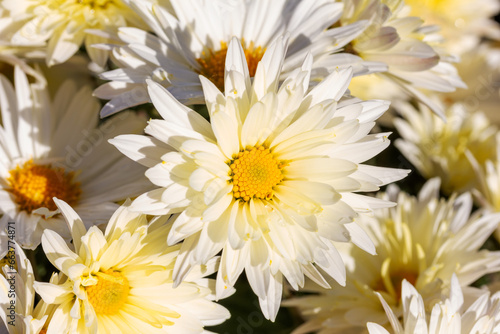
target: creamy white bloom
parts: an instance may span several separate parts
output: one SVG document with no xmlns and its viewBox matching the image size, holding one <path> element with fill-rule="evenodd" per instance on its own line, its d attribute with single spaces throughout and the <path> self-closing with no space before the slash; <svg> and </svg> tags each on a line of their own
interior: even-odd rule
<svg viewBox="0 0 500 334">
<path fill-rule="evenodd" d="M 308 89 L 313 57 L 307 56 L 302 66 L 293 71 L 279 87 L 280 74 L 286 51 L 286 41 L 280 39 L 269 47 L 258 66 L 252 83 L 241 42 L 235 38 L 230 43 L 226 60 L 225 93 L 221 93 L 209 79 L 201 77 L 211 123 L 179 102 L 162 86 L 152 81 L 148 81 L 148 89 L 154 105 L 164 120 L 151 120 L 146 129 L 147 136 L 124 135 L 109 141 L 125 154 L 148 167 L 146 175 L 158 188 L 140 196 L 133 203 L 131 209 L 155 215 L 176 214 L 168 242 L 172 245 L 184 239 L 174 271 L 175 282 L 180 283 L 194 264 L 203 264 L 222 250 L 222 256 L 217 279 L 217 295 L 222 297 L 244 269 L 253 291 L 258 295 L 265 317 L 274 319 L 281 299 L 283 275 L 296 290 L 304 284 L 304 274 L 328 288 L 319 268 L 343 285 L 345 278 L 344 265 L 332 241 L 346 242 L 351 241 L 370 253 L 374 251 L 371 241 L 353 221 L 359 212 L 368 213 L 376 208 L 391 206 L 392 203 L 357 194 L 363 191 L 376 191 L 382 185 L 404 177 L 408 171 L 370 166 L 361 163 L 376 155 L 388 145 L 387 133 L 369 134 L 377 119 L 389 106 L 385 101 L 362 101 L 349 97 L 342 98 L 353 72 L 348 69 L 334 72 L 312 90 Z"/>
<path fill-rule="evenodd" d="M 498 271 L 500 267 L 500 253 L 479 249 L 497 227 L 500 220 L 500 214 L 489 214 L 481 215 L 478 211 L 469 217 L 473 203 L 470 194 L 466 193 L 458 197 L 452 195 L 449 200 L 439 197 L 439 179 L 432 179 L 425 184 L 417 198 L 391 188 L 384 198 L 395 199 L 397 194 L 397 207 L 376 211 L 374 218 L 364 217 L 359 223 L 373 241 L 378 255 L 373 257 L 348 244 L 338 248 L 347 265 L 347 280 L 346 287 L 333 286 L 331 291 L 311 285 L 310 290 L 316 292 L 317 295 L 296 298 L 285 302 L 287 306 L 297 306 L 307 322 L 295 330 L 294 334 L 316 331 L 322 334 L 332 333 L 361 332 L 369 321 L 384 325 L 387 320 L 376 294 L 380 294 L 398 318 L 401 314 L 401 284 L 404 279 L 413 284 L 418 291 L 429 310 L 435 300 L 445 291 L 450 288 L 450 278 L 454 272 L 468 297 L 477 296 L 477 289 L 466 287 L 486 274 Z"/>
<path fill-rule="evenodd" d="M 54 231 L 46 230 L 42 237 L 42 244 L 45 254 L 54 266 L 67 276 L 67 280 L 57 285 L 51 283 L 35 282 L 35 289 L 46 303 L 58 305 L 47 328 L 47 334 L 66 333 L 142 333 L 146 334 L 162 333 L 185 334 L 203 333 L 203 327 L 218 324 L 229 318 L 229 312 L 223 307 L 213 302 L 214 282 L 204 277 L 213 273 L 219 260 L 215 258 L 202 267 L 198 267 L 190 273 L 186 280 L 175 288 L 172 279 L 172 270 L 181 245 L 166 247 L 164 236 L 168 234 L 171 227 L 166 216 L 147 221 L 146 215 L 130 212 L 128 208 L 129 201 L 117 210 L 111 218 L 104 233 L 98 227 L 94 226 L 87 230 L 77 213 L 65 202 L 55 199 L 55 203 L 62 212 L 72 233 L 73 242 L 71 247 Z"/>
<path fill-rule="evenodd" d="M 495 293 L 491 298 L 489 292 L 484 293 L 474 301 L 472 305 L 464 311 L 464 297 L 458 280 L 454 274 L 451 280 L 450 297 L 438 302 L 432 307 L 432 311 L 428 314 L 421 295 L 408 281 L 404 280 L 402 285 L 403 325 L 382 296 L 378 294 L 393 330 L 394 334 L 475 334 L 492 334 L 500 332 L 500 293 Z M 369 334 L 387 334 L 391 333 L 387 329 L 376 323 L 367 323 Z"/>
<path fill-rule="evenodd" d="M 224 89 L 224 65 L 229 42 L 233 36 L 239 38 L 244 49 L 250 77 L 254 76 L 257 65 L 266 50 L 277 37 L 288 33 L 290 44 L 283 65 L 283 75 L 300 66 L 308 51 L 313 55 L 313 78 L 322 77 L 340 65 L 353 62 L 350 54 L 340 58 L 336 57 L 324 68 L 322 62 L 349 42 L 361 32 L 367 22 L 358 22 L 342 28 L 326 30 L 341 17 L 343 4 L 329 0 L 306 0 L 300 1 L 278 0 L 237 0 L 215 1 L 171 0 L 173 15 L 162 7 L 146 2 L 130 1 L 130 5 L 139 13 L 156 36 L 139 29 L 121 28 L 116 36 L 97 32 L 101 36 L 114 40 L 113 44 L 101 46 L 113 51 L 113 60 L 119 68 L 102 74 L 101 78 L 112 81 L 98 88 L 94 93 L 101 98 L 110 100 L 100 113 L 104 117 L 130 106 L 149 102 L 145 81 L 148 78 L 160 83 L 182 102 L 188 104 L 204 103 L 202 86 L 199 79 L 200 74 L 208 78 L 220 89 Z M 354 72 L 363 73 L 367 70 L 358 64 Z"/>
<path fill-rule="evenodd" d="M 69 81 L 62 85 L 53 99 L 49 96 L 48 87 L 37 83 L 31 84 L 25 73 L 17 65 L 14 69 L 15 88 L 4 76 L 0 74 L 0 108 L 2 120 L 0 131 L 0 212 L 16 222 L 16 241 L 24 248 L 34 249 L 40 242 L 41 234 L 45 228 L 56 230 L 63 235 L 69 236 L 64 220 L 60 217 L 52 200 L 52 196 L 58 196 L 78 208 L 89 224 L 107 221 L 118 206 L 115 202 L 140 194 L 147 189 L 149 182 L 143 175 L 145 169 L 132 163 L 105 141 L 121 133 L 140 133 L 146 120 L 131 111 L 98 126 L 100 104 L 91 95 L 91 88 L 86 85 L 77 90 L 75 82 Z M 3 251 L 7 245 L 1 243 L 0 247 Z M 3 223 L 1 230 L 7 228 Z"/>
<path fill-rule="evenodd" d="M 0 9 L 8 14 L 0 17 L 0 32 L 2 39 L 7 41 L 9 47 L 14 47 L 31 49 L 35 48 L 44 49 L 46 62 L 49 66 L 64 62 L 76 53 L 83 44 L 88 54 L 92 60 L 101 66 L 105 64 L 109 54 L 102 50 L 91 48 L 92 44 L 105 42 L 108 40 L 92 35 L 87 35 L 85 30 L 90 28 L 99 29 L 107 29 L 125 26 L 144 26 L 140 18 L 121 0 L 86 0 L 82 1 L 66 0 L 3 0 L 0 4 Z"/>
<path fill-rule="evenodd" d="M 476 175 L 467 155 L 469 152 L 482 166 L 488 160 L 498 160 L 498 139 L 500 135 L 496 126 L 492 125 L 484 114 L 480 112 L 469 112 L 463 104 L 458 103 L 446 108 L 446 122 L 436 116 L 427 108 L 421 105 L 418 110 L 406 103 L 394 103 L 393 105 L 403 118 L 395 118 L 394 124 L 402 138 L 395 141 L 395 145 L 425 178 L 440 177 L 442 181 L 442 191 L 448 194 L 455 191 L 460 192 L 470 190 L 477 186 Z"/>
<path fill-rule="evenodd" d="M 448 106 L 455 103 L 460 103 L 464 105 L 466 109 L 471 112 L 482 111 L 493 124 L 500 125 L 500 113 L 498 113 L 498 106 L 500 103 L 500 93 L 499 89 L 500 83 L 500 49 L 495 47 L 493 43 L 482 43 L 481 45 L 468 52 L 461 55 L 461 61 L 456 66 L 460 76 L 467 84 L 467 89 L 462 89 L 441 95 L 443 101 Z"/>
<path fill-rule="evenodd" d="M 404 1 L 400 0 L 393 1 L 379 0 L 344 0 L 345 8 L 340 22 L 342 26 L 363 20 L 369 21 L 363 32 L 345 47 L 345 52 L 357 55 L 360 62 L 368 61 L 378 67 L 385 67 L 385 71 L 373 70 L 369 72 L 381 72 L 367 76 L 360 76 L 354 79 L 350 87 L 354 95 L 363 98 L 375 98 L 381 95 L 385 98 L 411 96 L 421 101 L 442 117 L 444 117 L 442 107 L 427 97 L 428 91 L 447 92 L 453 91 L 457 88 L 465 88 L 466 86 L 459 77 L 456 70 L 450 63 L 458 60 L 453 57 L 444 53 L 439 45 L 435 27 L 424 26 L 422 18 L 409 16 L 403 11 Z M 374 65 L 364 65 L 369 68 Z"/>
<path fill-rule="evenodd" d="M 426 24 L 438 25 L 444 38 L 444 47 L 451 52 L 460 55 L 478 46 L 484 37 L 496 39 L 500 39 L 500 25 L 491 18 L 498 14 L 500 7 L 500 3 L 495 0 L 481 0 L 477 1 L 461 0 L 405 0 L 405 2 L 410 8 L 406 9 L 413 15 L 420 17 L 425 20 Z"/>
<path fill-rule="evenodd" d="M 0 275 L 0 314 L 3 324 L 0 324 L 0 331 L 5 330 L 9 333 L 14 334 L 36 334 L 40 333 L 46 323 L 49 316 L 47 313 L 50 307 L 41 301 L 35 309 L 34 307 L 35 293 L 33 286 L 35 278 L 32 266 L 21 248 L 14 240 L 14 234 L 10 233 L 8 252 L 3 256 L 2 265 L 2 272 Z M 5 216 L 1 219 L 8 219 Z M 50 280 L 55 281 L 56 277 Z"/>
</svg>

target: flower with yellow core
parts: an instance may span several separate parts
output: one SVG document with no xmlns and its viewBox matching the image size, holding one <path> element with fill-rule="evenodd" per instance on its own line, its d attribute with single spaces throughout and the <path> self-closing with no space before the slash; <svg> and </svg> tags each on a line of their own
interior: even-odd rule
<svg viewBox="0 0 500 334">
<path fill-rule="evenodd" d="M 16 223 L 16 240 L 21 247 L 33 249 L 39 245 L 42 231 L 49 227 L 69 239 L 69 232 L 52 199 L 56 197 L 63 199 L 78 209 L 90 225 L 105 222 L 118 207 L 115 202 L 140 194 L 147 189 L 149 183 L 143 174 L 145 169 L 131 162 L 105 141 L 119 134 L 141 131 L 147 119 L 128 111 L 121 116 L 99 125 L 98 112 L 101 105 L 91 95 L 91 87 L 85 84 L 80 87 L 73 80 L 64 82 L 51 98 L 44 76 L 39 72 L 32 71 L 44 80 L 34 80 L 26 75 L 21 66 L 15 65 L 13 73 L 14 85 L 4 76 L 0 74 L 0 109 L 2 121 L 0 138 L 0 212 Z M 0 240 L 0 251 L 7 250 L 7 243 Z M 7 221 L 0 221 L 0 230 L 6 229 Z"/>
<path fill-rule="evenodd" d="M 248 150 L 248 149 L 238 153 L 236 158 L 229 162 L 232 177 L 229 182 L 233 184 L 232 192 L 235 199 L 240 199 L 247 202 L 252 198 L 265 199 L 270 200 L 273 196 L 273 188 L 283 180 L 283 175 L 282 170 L 283 164 L 276 160 L 272 155 L 269 149 L 265 149 L 262 145 Z"/>
<path fill-rule="evenodd" d="M 446 108 L 445 114 L 447 118 L 446 122 L 431 113 L 427 107 L 420 105 L 417 111 L 412 105 L 405 103 L 394 103 L 395 109 L 404 118 L 395 118 L 394 124 L 402 138 L 396 141 L 395 145 L 425 178 L 440 177 L 442 181 L 442 191 L 447 194 L 454 192 L 461 192 L 470 190 L 478 186 L 477 176 L 469 157 L 470 154 L 483 167 L 488 160 L 498 160 L 498 128 L 491 124 L 486 116 L 480 112 L 471 112 L 462 104 L 456 103 Z M 439 100 L 435 102 L 441 104 Z"/>
<path fill-rule="evenodd" d="M 96 36 L 105 37 L 113 41 L 100 47 L 114 52 L 112 59 L 118 68 L 101 74 L 101 78 L 111 81 L 97 88 L 94 94 L 100 98 L 110 100 L 102 109 L 100 116 L 104 117 L 134 105 L 150 102 L 145 79 L 154 80 L 170 91 L 177 99 L 186 104 L 204 104 L 203 90 L 198 75 L 203 75 L 223 92 L 225 75 L 225 62 L 229 42 L 234 37 L 240 39 L 248 67 L 249 76 L 254 78 L 258 63 L 267 49 L 277 37 L 288 34 L 290 46 L 284 60 L 282 78 L 299 66 L 309 51 L 313 57 L 313 79 L 320 79 L 340 66 L 346 65 L 342 60 L 326 67 L 321 62 L 328 59 L 361 32 L 365 26 L 364 22 L 326 31 L 342 16 L 342 3 L 328 0 L 302 1 L 275 0 L 271 1 L 250 1 L 244 0 L 222 1 L 170 0 L 171 10 L 166 10 L 163 6 L 144 1 L 130 1 L 130 6 L 139 14 L 155 35 L 139 29 L 120 28 L 116 34 L 93 31 Z M 356 72 L 366 70 L 357 66 Z"/>
<path fill-rule="evenodd" d="M 374 242 L 378 256 L 372 256 L 348 244 L 338 249 L 347 265 L 347 280 L 345 288 L 335 285 L 330 291 L 309 282 L 307 290 L 316 294 L 284 301 L 285 305 L 297 307 L 306 321 L 293 334 L 307 333 L 314 331 L 329 333 L 362 332 L 368 321 L 384 325 L 388 324 L 385 313 L 377 295 L 381 296 L 397 317 L 402 316 L 402 306 L 405 301 L 400 292 L 405 281 L 415 286 L 425 303 L 427 311 L 431 311 L 433 305 L 450 286 L 452 274 L 456 274 L 460 286 L 468 288 L 463 291 L 467 297 L 475 296 L 478 290 L 468 286 L 486 274 L 500 270 L 500 254 L 479 249 L 496 228 L 500 220 L 500 214 L 484 214 L 477 212 L 470 215 L 473 203 L 469 192 L 460 196 L 452 195 L 449 199 L 439 198 L 440 181 L 436 178 L 429 181 L 424 185 L 417 198 L 390 186 L 383 198 L 397 201 L 397 207 L 376 211 L 374 217 L 364 217 L 358 222 Z"/>
<path fill-rule="evenodd" d="M 7 179 L 9 186 L 8 191 L 14 195 L 15 200 L 19 205 L 20 210 L 32 213 L 32 211 L 41 207 L 45 207 L 51 210 L 57 210 L 52 198 L 55 197 L 65 198 L 69 204 L 73 205 L 77 203 L 81 192 L 79 183 L 74 181 L 74 172 L 65 172 L 64 168 L 58 167 L 54 167 L 50 164 L 46 165 L 35 165 L 31 159 L 21 166 L 17 165 L 15 169 L 9 171 L 10 175 Z"/>
<path fill-rule="evenodd" d="M 48 258 L 57 269 L 66 276 L 66 280 L 58 284 L 35 282 L 35 288 L 45 302 L 56 308 L 47 327 L 47 334 L 56 333 L 136 333 L 153 334 L 157 333 L 192 334 L 204 332 L 203 326 L 219 324 L 229 317 L 229 311 L 213 302 L 213 295 L 210 280 L 203 277 L 214 273 L 218 259 L 214 259 L 203 268 L 199 267 L 192 272 L 185 282 L 173 289 L 172 270 L 181 245 L 167 247 L 163 236 L 168 234 L 172 224 L 167 223 L 168 217 L 157 217 L 148 222 L 146 215 L 130 212 L 128 208 L 128 202 L 117 210 L 111 218 L 104 233 L 98 228 L 94 226 L 87 230 L 77 213 L 65 202 L 53 199 L 64 216 L 72 233 L 73 245 L 69 248 L 64 240 L 54 231 L 46 230 L 42 238 L 42 246 Z"/>
<path fill-rule="evenodd" d="M 388 145 L 387 134 L 369 134 L 374 122 L 389 106 L 385 101 L 362 101 L 349 97 L 342 98 L 352 75 L 351 69 L 336 71 L 314 88 L 309 90 L 312 63 L 311 55 L 279 85 L 286 48 L 286 40 L 280 38 L 268 48 L 258 66 L 252 83 L 241 42 L 235 38 L 229 44 L 225 66 L 225 95 L 207 78 L 201 77 L 211 122 L 175 100 L 169 92 L 153 81 L 147 82 L 151 99 L 164 120 L 151 120 L 145 131 L 149 136 L 122 135 L 110 141 L 123 153 L 148 167 L 146 175 L 158 188 L 140 196 L 132 203 L 131 210 L 158 215 L 175 214 L 168 241 L 171 246 L 184 239 L 173 273 L 177 285 L 185 278 L 193 265 L 206 263 L 222 250 L 217 282 L 217 294 L 220 298 L 233 286 L 244 269 L 252 289 L 258 295 L 262 311 L 267 318 L 274 319 L 279 308 L 283 275 L 296 290 L 304 284 L 304 274 L 327 286 L 319 268 L 343 284 L 344 267 L 332 241 L 352 242 L 373 253 L 371 242 L 353 221 L 356 215 L 393 204 L 352 192 L 375 191 L 382 185 L 404 177 L 408 171 L 362 165 Z"/>
</svg>

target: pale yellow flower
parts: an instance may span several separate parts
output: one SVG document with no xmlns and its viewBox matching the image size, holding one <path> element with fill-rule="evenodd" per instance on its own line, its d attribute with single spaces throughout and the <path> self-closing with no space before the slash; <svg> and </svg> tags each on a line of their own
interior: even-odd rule
<svg viewBox="0 0 500 334">
<path fill-rule="evenodd" d="M 387 323 L 385 313 L 375 292 L 379 293 L 397 318 L 402 315 L 401 304 L 401 286 L 404 279 L 413 284 L 422 297 L 428 311 L 446 290 L 450 288 L 450 280 L 454 272 L 467 297 L 478 295 L 476 289 L 467 286 L 486 274 L 498 271 L 500 267 L 500 254 L 479 249 L 496 228 L 500 220 L 500 213 L 482 215 L 477 212 L 469 216 L 472 208 L 472 198 L 470 194 L 452 195 L 449 200 L 439 197 L 439 179 L 429 180 L 416 198 L 393 188 L 383 197 L 394 200 L 397 195 L 397 207 L 376 211 L 374 217 L 364 217 L 359 223 L 375 243 L 378 256 L 373 256 L 347 243 L 339 248 L 347 267 L 347 280 L 345 288 L 335 285 L 329 290 L 310 284 L 307 289 L 318 294 L 285 301 L 285 305 L 297 307 L 307 322 L 296 330 L 293 334 L 306 333 L 313 330 L 323 334 L 353 332 L 361 332 L 369 321 L 383 325 Z"/>
<path fill-rule="evenodd" d="M 473 49 L 461 55 L 461 61 L 455 65 L 461 77 L 467 84 L 468 88 L 458 90 L 455 92 L 446 93 L 441 95 L 444 103 L 449 106 L 455 103 L 460 103 L 471 112 L 482 111 L 493 124 L 500 125 L 500 114 L 497 109 L 500 104 L 500 48 L 495 48 L 493 44 L 487 43 L 483 43 L 478 47 Z"/>
<path fill-rule="evenodd" d="M 55 203 L 62 212 L 72 233 L 73 241 L 70 247 L 55 231 L 45 230 L 42 239 L 42 245 L 46 255 L 53 265 L 68 277 L 58 284 L 35 282 L 35 289 L 46 303 L 57 305 L 47 329 L 47 334 L 72 333 L 134 333 L 153 334 L 157 333 L 184 334 L 202 333 L 204 325 L 217 325 L 229 317 L 229 311 L 213 302 L 214 285 L 212 281 L 203 277 L 214 273 L 218 259 L 214 259 L 204 267 L 198 267 L 175 289 L 171 273 L 181 245 L 166 247 L 165 238 L 172 225 L 167 223 L 168 217 L 155 218 L 148 223 L 146 215 L 129 212 L 128 202 L 117 210 L 107 225 L 104 234 L 96 225 L 87 230 L 77 213 L 65 202 L 55 199 Z"/>
<path fill-rule="evenodd" d="M 408 8 L 410 15 L 420 17 L 424 20 L 426 24 L 432 24 L 440 27 L 440 32 L 445 39 L 443 46 L 451 52 L 460 55 L 477 47 L 483 37 L 488 37 L 498 39 L 500 38 L 500 26 L 491 18 L 499 12 L 500 8 L 500 3 L 496 0 L 405 0 L 405 3 L 411 8 Z"/>
<path fill-rule="evenodd" d="M 402 138 L 395 141 L 395 145 L 425 178 L 440 177 L 442 181 L 442 190 L 447 194 L 469 190 L 477 186 L 476 174 L 470 161 L 467 157 L 468 152 L 482 165 L 488 160 L 498 160 L 498 128 L 492 125 L 484 114 L 480 112 L 470 112 L 461 104 L 454 104 L 446 109 L 446 122 L 436 116 L 425 106 L 420 106 L 418 110 L 409 104 L 403 103 L 392 104 L 403 117 L 394 120 L 394 124 Z"/>
</svg>

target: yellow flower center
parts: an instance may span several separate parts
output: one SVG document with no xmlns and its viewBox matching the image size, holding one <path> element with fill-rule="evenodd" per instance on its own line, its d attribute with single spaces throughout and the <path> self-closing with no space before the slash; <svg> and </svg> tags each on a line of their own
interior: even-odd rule
<svg viewBox="0 0 500 334">
<path fill-rule="evenodd" d="M 217 52 L 210 49 L 203 51 L 201 57 L 196 60 L 202 68 L 198 72 L 210 80 L 221 90 L 225 89 L 224 88 L 225 61 L 228 47 L 225 42 L 221 42 L 221 48 Z M 242 41 L 245 55 L 248 66 L 250 76 L 253 77 L 255 74 L 257 66 L 265 51 L 265 48 L 260 47 L 255 47 L 252 41 L 246 48 Z"/>
<path fill-rule="evenodd" d="M 91 8 L 106 8 L 108 4 L 112 3 L 114 1 L 104 0 L 77 0 L 76 2 L 79 4 L 83 5 L 88 6 Z"/>
<path fill-rule="evenodd" d="M 230 163 L 231 172 L 233 187 L 233 195 L 235 199 L 240 199 L 244 201 L 248 201 L 252 198 L 256 198 L 270 200 L 273 196 L 273 188 L 283 180 L 283 176 L 282 169 L 284 164 L 275 159 L 270 152 L 270 150 L 261 146 L 259 146 L 239 152 L 237 156 Z"/>
<path fill-rule="evenodd" d="M 74 172 L 66 173 L 63 168 L 53 167 L 50 165 L 35 165 L 31 159 L 21 167 L 19 165 L 14 169 L 10 171 L 10 176 L 7 180 L 10 186 L 9 190 L 15 197 L 16 203 L 20 206 L 20 210 L 30 212 L 43 206 L 54 211 L 57 207 L 51 198 L 56 197 L 61 199 L 72 205 L 77 202 L 81 193 L 80 187 L 80 183 L 74 181 Z"/>
<path fill-rule="evenodd" d="M 394 296 L 399 303 L 401 300 L 401 295 L 402 283 L 404 279 L 405 279 L 414 286 L 415 286 L 418 278 L 418 274 L 410 270 L 403 270 L 394 272 L 389 275 L 385 275 L 375 284 L 374 291 L 383 291 L 388 293 Z"/>
<path fill-rule="evenodd" d="M 125 303 L 129 294 L 130 289 L 128 279 L 120 272 L 110 269 L 96 274 L 98 280 L 97 284 L 85 287 L 88 300 L 95 310 L 96 314 L 100 314 L 111 315 L 116 314 Z"/>
</svg>

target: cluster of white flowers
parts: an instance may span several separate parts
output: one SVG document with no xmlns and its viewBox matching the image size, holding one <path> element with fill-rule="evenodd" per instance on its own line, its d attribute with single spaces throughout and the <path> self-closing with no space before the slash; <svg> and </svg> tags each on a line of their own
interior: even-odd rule
<svg viewBox="0 0 500 334">
<path fill-rule="evenodd" d="M 209 333 L 205 326 L 218 326 L 216 330 L 236 331 L 230 317 L 248 297 L 238 295 L 237 287 L 247 284 L 258 300 L 259 314 L 275 324 L 275 331 L 384 334 L 392 328 L 396 333 L 499 333 L 500 327 L 499 298 L 476 280 L 500 272 L 500 252 L 481 248 L 499 227 L 500 213 L 500 135 L 486 108 L 497 103 L 499 70 L 495 39 L 500 39 L 500 28 L 490 17 L 500 9 L 496 1 L 459 0 L 456 5 L 445 1 L 351 0 L 0 0 L 0 264 L 0 332 L 37 334 L 82 333 Z M 295 320 L 285 326 L 277 317 L 281 306 Z M 397 131 L 396 146 L 407 160 L 389 147 L 391 130 Z M 393 185 L 377 195 L 381 187 L 401 180 L 402 190 Z M 471 66 L 460 64 L 460 57 L 470 60 Z M 410 193 L 421 188 L 417 198 Z"/>
</svg>

